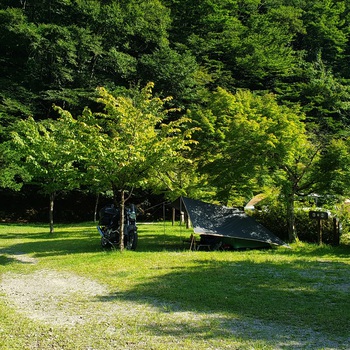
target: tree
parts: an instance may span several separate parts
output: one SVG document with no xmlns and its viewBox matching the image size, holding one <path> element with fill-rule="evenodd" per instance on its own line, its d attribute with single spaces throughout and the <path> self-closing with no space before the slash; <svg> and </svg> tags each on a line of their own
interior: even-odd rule
<svg viewBox="0 0 350 350">
<path fill-rule="evenodd" d="M 185 108 L 190 103 L 194 103 L 197 97 L 196 92 L 201 84 L 199 80 L 199 68 L 194 56 L 187 52 L 179 53 L 181 52 L 169 48 L 167 45 L 161 48 L 156 50 L 151 54 L 143 55 L 140 59 L 140 67 L 139 71 L 144 82 L 151 81 L 155 81 L 155 89 L 163 96 L 169 95 L 173 98 L 171 102 L 174 106 Z"/>
<path fill-rule="evenodd" d="M 184 129 L 188 119 L 182 118 L 175 121 L 167 122 L 167 115 L 170 111 L 165 108 L 166 101 L 152 96 L 152 90 L 153 84 L 149 83 L 145 88 L 124 94 L 114 94 L 109 92 L 104 88 L 99 88 L 97 101 L 102 108 L 101 112 L 93 112 L 89 109 L 85 109 L 82 115 L 78 120 L 79 124 L 77 131 L 83 147 L 80 151 L 86 168 L 87 181 L 104 190 L 113 190 L 115 203 L 119 202 L 120 212 L 120 250 L 123 250 L 124 218 L 124 208 L 130 194 L 135 187 L 142 188 L 153 187 L 160 173 L 165 174 L 176 167 L 179 162 L 184 160 L 182 152 L 187 149 L 190 142 L 191 129 Z M 61 110 L 61 114 L 69 113 Z"/>
<path fill-rule="evenodd" d="M 89 103 L 88 96 L 98 86 L 108 86 L 113 88 L 117 85 L 128 86 L 139 81 L 138 66 L 139 57 L 145 54 L 150 54 L 156 49 L 167 44 L 167 30 L 170 24 L 169 10 L 158 0 L 146 1 L 100 1 L 96 0 L 86 1 L 63 0 L 23 1 L 5 1 L 0 1 L 0 20 L 2 24 L 0 30 L 0 85 L 0 113 L 7 117 L 11 116 L 23 118 L 31 114 L 38 118 L 53 117 L 52 104 L 58 105 L 75 113 L 79 112 Z"/>
<path fill-rule="evenodd" d="M 323 151 L 323 154 L 319 161 L 315 170 L 315 177 L 319 178 L 318 190 L 322 193 L 328 194 L 335 198 L 336 201 L 342 200 L 350 195 L 350 136 L 345 137 L 330 139 Z"/>
<path fill-rule="evenodd" d="M 317 129 L 318 134 L 329 135 L 344 134 L 349 124 L 350 107 L 348 102 L 350 97 L 350 88 L 346 81 L 335 76 L 322 59 L 320 54 L 316 58 L 312 63 L 304 63 L 302 69 L 297 70 L 293 83 L 286 84 L 279 89 L 279 100 L 283 103 L 299 103 L 303 111 L 307 117 L 308 129 Z"/>
<path fill-rule="evenodd" d="M 187 49 L 191 51 L 199 63 L 211 76 L 210 86 L 220 86 L 231 90 L 238 87 L 253 89 L 273 89 L 275 82 L 289 74 L 292 68 L 298 61 L 297 56 L 292 44 L 297 34 L 303 31 L 300 9 L 290 6 L 283 6 L 275 2 L 250 0 L 239 1 L 235 0 L 192 0 L 185 3 L 177 1 L 168 1 L 174 23 L 171 32 L 170 40 L 186 45 Z"/>
<path fill-rule="evenodd" d="M 13 158 L 11 164 L 17 172 L 12 174 L 20 176 L 21 182 L 28 182 L 30 177 L 30 182 L 39 186 L 41 192 L 49 197 L 50 204 L 49 208 L 50 233 L 54 233 L 54 202 L 57 195 L 60 191 L 68 191 L 79 187 L 79 182 L 80 174 L 77 168 L 76 147 L 77 143 L 73 132 L 74 128 L 74 120 L 67 115 L 63 115 L 59 120 L 52 120 L 36 121 L 30 117 L 25 120 L 21 120 L 15 123 L 11 135 L 11 139 L 2 145 Z"/>
<path fill-rule="evenodd" d="M 344 58 L 344 52 L 348 44 L 349 27 L 348 26 L 348 9 L 346 9 L 346 1 L 322 0 L 317 0 L 312 2 L 308 2 L 303 6 L 305 10 L 302 17 L 306 30 L 305 35 L 299 38 L 300 42 L 301 48 L 306 50 L 309 61 L 314 60 L 319 53 L 322 53 L 322 58 L 332 67 L 336 67 Z"/>
<path fill-rule="evenodd" d="M 237 199 L 250 198 L 253 193 L 259 192 L 266 186 L 279 188 L 281 192 L 281 197 L 286 208 L 286 214 L 290 241 L 297 239 L 294 227 L 294 202 L 296 194 L 309 189 L 313 184 L 310 180 L 312 167 L 316 161 L 320 150 L 308 139 L 302 115 L 297 109 L 279 105 L 274 96 L 270 94 L 259 96 L 247 91 L 239 91 L 234 95 L 223 89 L 218 89 L 213 95 L 206 109 L 197 113 L 197 118 L 201 118 L 200 124 L 206 125 L 205 132 L 199 140 L 199 147 L 197 151 L 203 164 L 200 171 L 209 173 L 211 184 L 217 188 L 217 198 L 226 204 L 234 202 L 239 205 L 243 203 Z"/>
<path fill-rule="evenodd" d="M 35 26 L 28 24 L 25 17 L 20 9 L 8 8 L 6 10 L 0 8 L 0 20 L 2 24 L 0 28 L 0 63 L 0 109 L 1 125 L 7 125 L 18 116 L 23 117 L 29 115 L 32 111 L 32 105 L 31 101 L 35 98 L 35 94 L 29 90 L 24 82 L 27 76 L 27 72 L 25 68 L 28 55 L 30 51 L 31 42 L 37 40 L 37 36 L 35 30 Z"/>
<path fill-rule="evenodd" d="M 22 155 L 19 153 L 14 151 L 12 147 L 9 147 L 9 142 L 2 142 L 0 145 L 0 188 L 8 188 L 12 190 L 17 191 L 21 190 L 23 183 L 31 180 L 31 176 L 23 166 L 22 163 Z"/>
</svg>

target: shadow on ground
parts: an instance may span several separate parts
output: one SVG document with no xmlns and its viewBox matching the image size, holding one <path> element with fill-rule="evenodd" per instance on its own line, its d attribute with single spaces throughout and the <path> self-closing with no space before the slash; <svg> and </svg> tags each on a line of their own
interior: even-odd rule
<svg viewBox="0 0 350 350">
<path fill-rule="evenodd" d="M 127 293 L 116 292 L 101 297 L 101 301 L 110 302 L 119 299 L 150 304 L 162 310 L 193 310 L 204 313 L 220 313 L 247 318 L 259 318 L 269 323 L 282 324 L 286 327 L 309 328 L 311 324 L 313 329 L 329 335 L 345 335 L 350 327 L 350 315 L 348 311 L 348 297 L 350 290 L 350 272 L 347 264 L 335 262 L 331 263 L 317 262 L 312 262 L 306 265 L 299 262 L 287 264 L 268 262 L 258 263 L 247 260 L 236 262 L 198 259 L 195 266 L 178 269 L 170 269 L 164 266 L 164 273 L 139 284 Z M 121 277 L 116 273 L 115 278 L 111 273 L 111 279 Z"/>
</svg>

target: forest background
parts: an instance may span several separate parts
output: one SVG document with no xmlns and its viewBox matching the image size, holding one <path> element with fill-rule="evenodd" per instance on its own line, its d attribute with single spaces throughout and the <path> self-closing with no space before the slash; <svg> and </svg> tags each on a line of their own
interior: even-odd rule
<svg viewBox="0 0 350 350">
<path fill-rule="evenodd" d="M 76 0 L 0 1 L 0 157 L 1 219 L 41 220 L 57 196 L 56 217 L 60 220 L 84 220 L 92 218 L 97 193 L 130 196 L 132 201 L 143 201 L 143 209 L 147 211 L 147 201 L 155 192 L 170 200 L 182 195 L 228 205 L 243 206 L 255 195 L 263 193 L 265 210 L 260 218 L 282 238 L 292 241 L 311 229 L 296 228 L 299 208 L 321 207 L 328 209 L 341 220 L 346 231 L 348 218 L 345 202 L 349 195 L 350 149 L 349 127 L 350 103 L 350 3 L 345 0 L 162 0 L 122 0 L 118 1 Z"/>
</svg>

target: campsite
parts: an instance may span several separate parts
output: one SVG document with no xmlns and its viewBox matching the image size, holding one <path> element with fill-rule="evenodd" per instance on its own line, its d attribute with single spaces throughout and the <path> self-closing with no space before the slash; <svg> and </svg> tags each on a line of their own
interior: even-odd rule
<svg viewBox="0 0 350 350">
<path fill-rule="evenodd" d="M 88 0 L 0 0 L 0 350 L 195 350 L 350 349 L 349 281 L 350 213 L 350 0 Z"/>
<path fill-rule="evenodd" d="M 348 349 L 350 345 L 348 330 L 350 326 L 350 316 L 348 307 L 350 259 L 348 246 L 335 247 L 293 242 L 290 249 L 281 247 L 265 250 L 215 251 L 191 251 L 183 245 L 182 239 L 189 236 L 193 230 L 172 222 L 138 223 L 139 238 L 138 249 L 134 251 L 102 250 L 94 223 L 57 225 L 55 235 L 48 234 L 46 225 L 0 224 L 0 309 L 2 317 L 0 325 L 0 349 L 19 349 L 85 349 L 235 349 Z"/>
</svg>

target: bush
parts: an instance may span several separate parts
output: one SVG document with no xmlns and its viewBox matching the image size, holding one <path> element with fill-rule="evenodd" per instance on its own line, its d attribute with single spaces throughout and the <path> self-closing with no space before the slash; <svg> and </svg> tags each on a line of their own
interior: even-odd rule
<svg viewBox="0 0 350 350">
<path fill-rule="evenodd" d="M 278 237 L 284 241 L 288 241 L 288 236 L 287 225 L 284 211 L 280 208 L 276 206 L 270 206 L 263 209 L 257 210 L 252 211 L 251 214 L 256 220 Z"/>
<path fill-rule="evenodd" d="M 319 239 L 319 233 L 318 220 L 310 219 L 309 216 L 309 210 L 297 210 L 295 213 L 295 225 L 298 238 L 302 241 L 312 243 L 318 243 Z M 328 244 L 332 244 L 335 242 L 335 238 L 333 226 L 333 218 L 331 217 L 327 220 L 322 220 L 321 222 L 322 242 Z"/>
<path fill-rule="evenodd" d="M 271 202 L 260 209 L 252 212 L 253 217 L 278 237 L 285 241 L 288 241 L 287 223 L 285 209 L 284 207 L 276 202 Z M 343 206 L 334 209 L 328 220 L 324 220 L 321 222 L 322 226 L 322 242 L 328 244 L 337 244 L 337 233 L 334 227 L 334 220 L 340 223 L 341 231 L 341 243 L 350 243 L 350 208 Z M 297 208 L 295 211 L 295 226 L 298 238 L 302 241 L 312 243 L 318 243 L 318 221 L 309 218 L 309 210 L 314 210 L 311 208 L 303 209 Z"/>
</svg>

